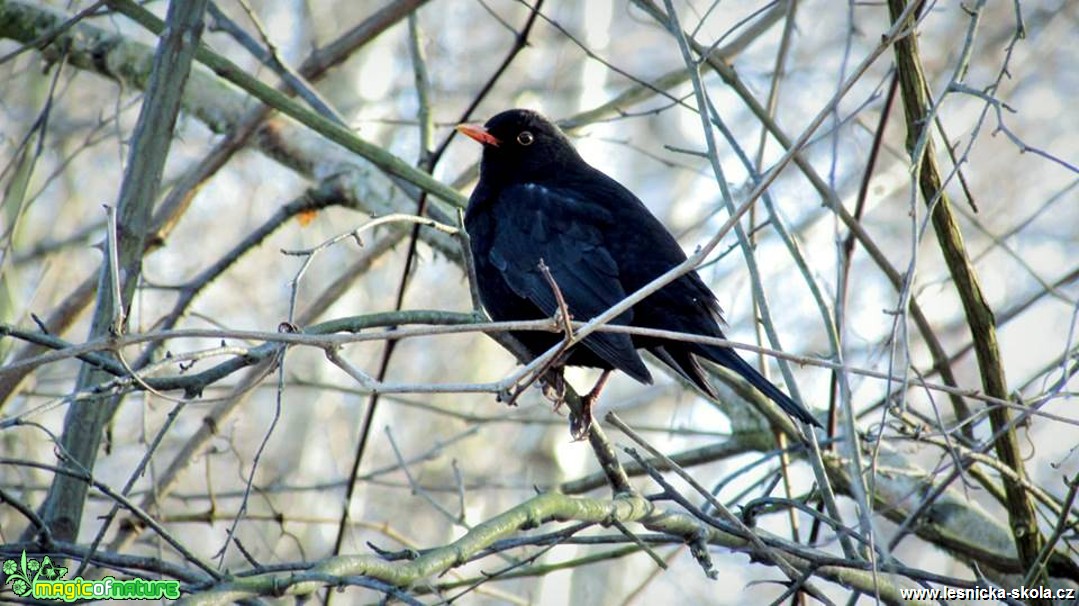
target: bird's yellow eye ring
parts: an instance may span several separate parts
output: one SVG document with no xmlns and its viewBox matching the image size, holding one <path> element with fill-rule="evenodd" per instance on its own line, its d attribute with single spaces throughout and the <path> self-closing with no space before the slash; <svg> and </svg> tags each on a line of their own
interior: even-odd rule
<svg viewBox="0 0 1079 606">
<path fill-rule="evenodd" d="M 531 145 L 534 141 L 534 137 L 531 132 L 527 131 L 523 131 L 517 136 L 516 140 L 520 145 L 525 146 Z"/>
</svg>

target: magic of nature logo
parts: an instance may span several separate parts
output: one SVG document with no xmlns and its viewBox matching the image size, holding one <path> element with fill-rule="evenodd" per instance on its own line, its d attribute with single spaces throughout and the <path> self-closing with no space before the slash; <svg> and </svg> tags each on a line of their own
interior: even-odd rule
<svg viewBox="0 0 1079 606">
<path fill-rule="evenodd" d="M 95 580 L 81 578 L 65 579 L 69 568 L 55 565 L 48 554 L 41 559 L 27 557 L 25 550 L 19 559 L 8 559 L 3 562 L 2 569 L 5 576 L 5 582 L 16 596 L 45 600 L 61 600 L 69 602 L 81 600 L 136 599 L 178 599 L 180 595 L 180 581 L 139 578 L 120 579 L 110 576 Z"/>
</svg>

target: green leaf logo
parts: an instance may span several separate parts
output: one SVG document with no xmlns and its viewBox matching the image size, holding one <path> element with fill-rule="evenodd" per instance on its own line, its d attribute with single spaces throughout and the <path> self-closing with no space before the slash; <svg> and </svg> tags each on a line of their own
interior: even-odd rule
<svg viewBox="0 0 1079 606">
<path fill-rule="evenodd" d="M 13 592 L 20 597 L 28 595 L 31 591 L 33 582 L 40 572 L 41 564 L 37 559 L 27 558 L 24 550 L 19 561 L 11 559 L 4 561 L 2 568 L 6 576 L 6 583 L 11 584 Z M 48 558 L 44 560 L 53 568 Z"/>
</svg>

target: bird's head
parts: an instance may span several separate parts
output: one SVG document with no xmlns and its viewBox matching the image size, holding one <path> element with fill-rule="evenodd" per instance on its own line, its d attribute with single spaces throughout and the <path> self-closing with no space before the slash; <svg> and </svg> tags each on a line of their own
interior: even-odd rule
<svg viewBox="0 0 1079 606">
<path fill-rule="evenodd" d="M 516 181 L 538 181 L 581 163 L 580 157 L 565 135 L 551 122 L 535 111 L 522 109 L 512 109 L 500 113 L 489 120 L 483 126 L 463 124 L 456 127 L 459 132 L 483 144 L 483 153 L 481 165 L 481 176 L 492 180 L 509 179 Z"/>
</svg>

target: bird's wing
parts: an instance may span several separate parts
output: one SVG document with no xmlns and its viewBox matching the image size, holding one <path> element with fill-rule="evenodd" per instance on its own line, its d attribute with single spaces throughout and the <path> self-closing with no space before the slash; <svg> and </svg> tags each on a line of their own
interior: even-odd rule
<svg viewBox="0 0 1079 606">
<path fill-rule="evenodd" d="M 546 265 L 574 320 L 586 321 L 602 313 L 627 296 L 619 279 L 619 268 L 604 243 L 604 226 L 615 220 L 610 213 L 569 192 L 532 184 L 511 186 L 502 191 L 497 202 L 499 224 L 490 249 L 490 260 L 513 291 L 537 305 L 545 314 L 554 315 L 559 308 L 555 292 L 539 268 L 540 260 Z M 651 377 L 628 334 L 594 332 L 582 343 L 608 363 L 642 382 L 651 382 Z M 612 324 L 630 325 L 633 313 L 631 309 L 612 320 Z"/>
</svg>

